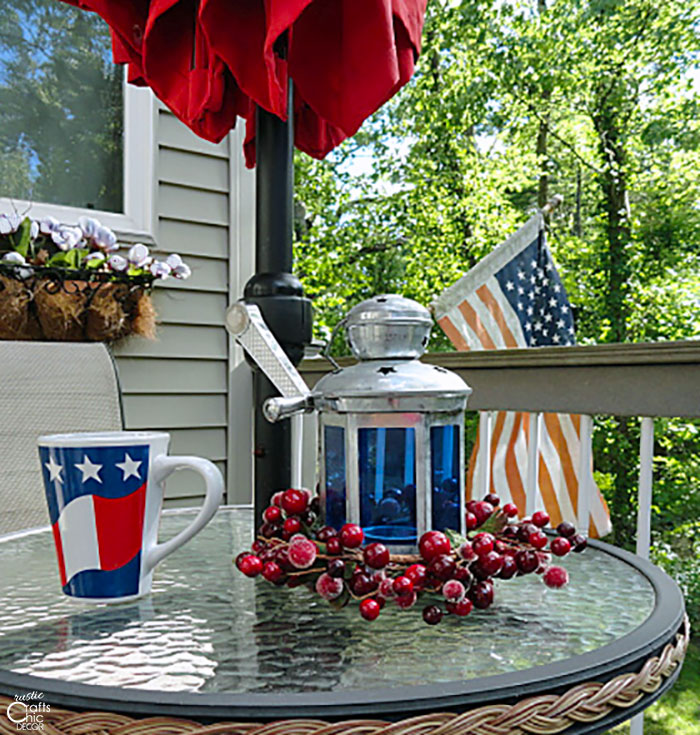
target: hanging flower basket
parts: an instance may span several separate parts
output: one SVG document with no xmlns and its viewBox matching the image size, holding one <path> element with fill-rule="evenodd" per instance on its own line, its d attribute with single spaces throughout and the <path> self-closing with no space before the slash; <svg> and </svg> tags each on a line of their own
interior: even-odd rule
<svg viewBox="0 0 700 735">
<path fill-rule="evenodd" d="M 163 261 L 154 261 L 146 245 L 132 245 L 124 256 L 118 253 L 120 246 L 114 233 L 93 218 L 81 218 L 77 227 L 62 225 L 52 218 L 37 222 L 14 215 L 0 215 L 0 340 L 116 341 L 133 333 L 153 340 L 156 330 L 156 315 L 150 296 L 155 282 L 172 276 L 183 279 L 189 277 L 190 270 L 175 253 Z"/>
</svg>

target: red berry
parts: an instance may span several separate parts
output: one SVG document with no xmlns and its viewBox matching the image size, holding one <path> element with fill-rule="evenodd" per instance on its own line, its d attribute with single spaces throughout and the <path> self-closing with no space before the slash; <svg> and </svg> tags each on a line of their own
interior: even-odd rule
<svg viewBox="0 0 700 735">
<path fill-rule="evenodd" d="M 281 521 L 282 517 L 282 512 L 280 508 L 276 505 L 272 505 L 265 509 L 263 516 L 264 520 L 271 523 L 276 523 Z"/>
<path fill-rule="evenodd" d="M 549 587 L 554 588 L 560 588 L 567 584 L 569 580 L 568 572 L 563 567 L 552 566 L 547 569 L 544 573 L 543 578 L 544 583 Z"/>
<path fill-rule="evenodd" d="M 486 609 L 493 603 L 493 586 L 484 580 L 474 585 L 469 592 L 469 597 L 475 607 L 482 609 Z"/>
<path fill-rule="evenodd" d="M 345 568 L 345 562 L 340 559 L 333 559 L 328 562 L 327 568 L 327 572 L 331 577 L 336 578 L 341 578 L 344 576 Z"/>
<path fill-rule="evenodd" d="M 476 515 L 470 512 L 467 512 L 465 517 L 466 527 L 468 531 L 476 528 L 478 524 Z"/>
<path fill-rule="evenodd" d="M 514 557 L 512 556 L 505 556 L 503 559 L 503 565 L 499 573 L 498 572 L 498 577 L 502 579 L 509 579 L 513 577 L 518 572 L 518 567 Z"/>
<path fill-rule="evenodd" d="M 565 556 L 571 549 L 571 543 L 569 539 L 560 536 L 553 539 L 550 544 L 550 549 L 553 554 L 557 556 Z"/>
<path fill-rule="evenodd" d="M 548 525 L 550 521 L 550 516 L 546 512 L 542 511 L 536 511 L 532 516 L 532 523 L 540 528 L 542 528 Z"/>
<path fill-rule="evenodd" d="M 472 541 L 472 547 L 477 556 L 482 556 L 494 550 L 494 537 L 488 533 L 480 533 L 476 535 Z"/>
<path fill-rule="evenodd" d="M 498 507 L 500 503 L 500 497 L 493 493 L 488 493 L 483 499 L 483 501 L 488 503 L 494 507 Z"/>
<path fill-rule="evenodd" d="M 258 555 L 267 549 L 267 543 L 263 541 L 258 539 L 259 540 L 254 541 L 251 547 L 253 553 Z"/>
<path fill-rule="evenodd" d="M 283 577 L 284 573 L 282 568 L 276 561 L 270 561 L 265 563 L 262 569 L 262 575 L 267 581 L 275 583 L 279 581 Z"/>
<path fill-rule="evenodd" d="M 517 538 L 519 530 L 517 526 L 513 525 L 508 525 L 503 528 L 502 534 L 505 538 L 512 539 Z"/>
<path fill-rule="evenodd" d="M 573 547 L 573 551 L 576 553 L 582 552 L 587 546 L 587 541 L 586 537 L 581 534 L 575 534 L 570 540 Z"/>
<path fill-rule="evenodd" d="M 412 594 L 399 597 L 396 597 L 396 602 L 397 606 L 403 609 L 407 609 L 413 606 L 417 600 L 417 593 L 414 591 Z"/>
<path fill-rule="evenodd" d="M 556 530 L 559 535 L 563 537 L 570 538 L 576 534 L 576 530 L 573 524 L 563 521 L 557 526 Z"/>
<path fill-rule="evenodd" d="M 317 539 L 321 542 L 326 543 L 329 539 L 337 536 L 337 531 L 333 527 L 329 526 L 325 526 L 321 528 L 317 535 Z"/>
<path fill-rule="evenodd" d="M 409 566 L 404 574 L 413 584 L 414 590 L 422 590 L 425 586 L 427 575 L 427 570 L 424 565 L 416 563 Z"/>
<path fill-rule="evenodd" d="M 440 555 L 450 554 L 451 549 L 451 545 L 446 535 L 439 531 L 428 531 L 421 536 L 419 543 L 419 549 L 421 555 L 425 561 L 430 561 Z"/>
<path fill-rule="evenodd" d="M 528 541 L 534 548 L 539 549 L 543 549 L 547 544 L 547 537 L 542 531 L 538 531 L 529 535 Z"/>
<path fill-rule="evenodd" d="M 447 601 L 455 603 L 464 598 L 466 591 L 463 584 L 456 580 L 448 580 L 443 586 L 442 591 L 443 595 Z"/>
<path fill-rule="evenodd" d="M 456 603 L 450 603 L 448 602 L 446 606 L 449 613 L 462 617 L 467 615 L 473 610 L 473 603 L 466 596 L 465 598 Z"/>
<path fill-rule="evenodd" d="M 518 515 L 518 510 L 517 506 L 513 503 L 509 503 L 504 505 L 502 509 L 506 516 L 513 517 Z"/>
<path fill-rule="evenodd" d="M 414 591 L 414 585 L 412 580 L 407 575 L 403 575 L 393 579 L 392 589 L 395 595 L 400 597 L 402 596 L 411 595 Z"/>
<path fill-rule="evenodd" d="M 272 523 L 266 522 L 260 528 L 260 534 L 266 538 L 271 538 L 278 535 L 281 531 L 281 524 Z"/>
<path fill-rule="evenodd" d="M 484 579 L 495 575 L 499 573 L 504 563 L 504 558 L 495 551 L 492 551 L 480 557 L 476 563 L 472 565 L 472 569 L 477 577 Z"/>
<path fill-rule="evenodd" d="M 390 554 L 388 549 L 383 544 L 375 542 L 368 545 L 363 551 L 363 558 L 366 565 L 374 569 L 381 569 L 387 566 L 390 560 Z"/>
<path fill-rule="evenodd" d="M 472 581 L 473 576 L 468 567 L 464 566 L 465 567 L 457 567 L 452 578 L 463 583 L 465 587 L 469 587 Z"/>
<path fill-rule="evenodd" d="M 251 578 L 255 577 L 263 571 L 263 562 L 257 555 L 248 554 L 237 563 L 238 568 L 242 573 Z"/>
<path fill-rule="evenodd" d="M 395 580 L 389 577 L 385 577 L 387 578 L 382 579 L 379 585 L 378 591 L 379 599 L 393 599 L 395 596 L 393 585 Z"/>
<path fill-rule="evenodd" d="M 483 501 L 476 504 L 473 512 L 477 519 L 478 526 L 483 525 L 494 512 L 494 507 L 489 503 Z"/>
<path fill-rule="evenodd" d="M 438 606 L 432 605 L 424 608 L 422 614 L 425 622 L 430 625 L 436 625 L 441 621 L 443 614 L 442 610 Z"/>
<path fill-rule="evenodd" d="M 339 538 L 335 537 L 331 537 L 326 543 L 326 551 L 328 555 L 337 556 L 342 552 L 342 545 Z"/>
<path fill-rule="evenodd" d="M 438 580 L 445 581 L 449 580 L 455 572 L 456 564 L 453 558 L 445 554 L 441 554 L 441 555 L 434 557 L 430 562 L 427 569 L 428 573 L 438 579 Z"/>
<path fill-rule="evenodd" d="M 535 571 L 540 563 L 536 552 L 528 550 L 518 551 L 515 557 L 518 568 L 524 575 Z"/>
<path fill-rule="evenodd" d="M 375 590 L 378 586 L 378 582 L 368 575 L 363 573 L 360 573 L 352 576 L 351 583 L 353 591 L 357 596 L 363 596 Z"/>
<path fill-rule="evenodd" d="M 281 505 L 285 512 L 290 515 L 294 515 L 303 513 L 306 511 L 308 504 L 308 497 L 307 493 L 296 489 L 289 489 L 284 491 L 281 500 Z"/>
<path fill-rule="evenodd" d="M 365 535 L 359 525 L 347 523 L 342 527 L 339 535 L 342 545 L 346 548 L 358 548 L 362 543 Z"/>
<path fill-rule="evenodd" d="M 529 542 L 530 535 L 539 531 L 539 528 L 530 522 L 521 525 L 518 532 L 518 536 L 519 540 L 525 543 Z"/>
<path fill-rule="evenodd" d="M 314 542 L 302 536 L 298 536 L 290 542 L 288 549 L 289 560 L 296 568 L 303 569 L 310 567 L 316 559 L 317 553 L 317 548 Z"/>
<path fill-rule="evenodd" d="M 463 560 L 470 561 L 476 557 L 477 555 L 474 550 L 471 542 L 467 541 L 459 548 L 459 554 Z"/>
<path fill-rule="evenodd" d="M 271 502 L 276 506 L 281 507 L 281 503 L 283 494 L 282 490 L 273 494 Z"/>
<path fill-rule="evenodd" d="M 380 615 L 381 607 L 377 600 L 369 598 L 362 601 L 359 606 L 360 612 L 363 618 L 369 621 L 375 620 Z"/>
<path fill-rule="evenodd" d="M 466 504 L 466 511 L 472 513 L 474 512 L 474 508 L 475 506 L 478 501 L 473 500 L 469 500 Z"/>
<path fill-rule="evenodd" d="M 331 600 L 335 599 L 341 595 L 344 588 L 344 584 L 342 579 L 336 578 L 327 573 L 325 573 L 320 576 L 316 582 L 315 588 L 318 594 L 323 598 L 327 600 Z"/>
<path fill-rule="evenodd" d="M 301 522 L 297 518 L 291 517 L 285 520 L 283 524 L 283 533 L 289 534 L 290 539 L 292 535 L 300 532 L 302 527 Z"/>
</svg>

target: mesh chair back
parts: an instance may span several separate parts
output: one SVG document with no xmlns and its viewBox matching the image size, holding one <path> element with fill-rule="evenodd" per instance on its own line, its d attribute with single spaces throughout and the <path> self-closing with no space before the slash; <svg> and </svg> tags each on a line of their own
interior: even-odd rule
<svg viewBox="0 0 700 735">
<path fill-rule="evenodd" d="M 43 434 L 82 431 L 109 431 L 123 429 L 119 388 L 115 365 L 106 347 L 100 344 L 0 341 L 0 534 L 49 524 L 36 443 L 37 437 Z"/>
</svg>

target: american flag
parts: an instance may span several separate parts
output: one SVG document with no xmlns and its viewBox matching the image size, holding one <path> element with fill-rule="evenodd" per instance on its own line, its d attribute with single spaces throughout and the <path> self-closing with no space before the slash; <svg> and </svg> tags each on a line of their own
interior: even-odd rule
<svg viewBox="0 0 700 735">
<path fill-rule="evenodd" d="M 432 305 L 439 324 L 457 349 L 461 351 L 575 345 L 575 331 L 571 307 L 565 290 L 546 244 L 543 216 L 539 212 L 519 230 L 482 260 L 454 285 L 444 291 Z M 498 412 L 493 420 L 488 452 L 483 447 L 484 414 L 481 418 L 479 435 L 470 460 L 467 481 L 467 496 L 480 496 L 487 487 L 508 502 L 515 502 L 521 510 L 525 508 L 528 471 L 528 447 L 531 431 L 531 415 L 526 413 Z M 581 417 L 576 415 L 545 413 L 542 417 L 537 462 L 537 483 L 536 506 L 547 510 L 553 526 L 565 519 L 577 525 L 581 444 Z M 610 531 L 609 513 L 603 497 L 593 479 L 591 466 L 583 485 L 589 489 L 590 535 L 601 536 Z"/>
</svg>

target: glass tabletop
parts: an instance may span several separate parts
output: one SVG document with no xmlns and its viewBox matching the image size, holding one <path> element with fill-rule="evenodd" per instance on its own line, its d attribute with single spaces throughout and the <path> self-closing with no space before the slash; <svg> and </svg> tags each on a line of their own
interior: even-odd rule
<svg viewBox="0 0 700 735">
<path fill-rule="evenodd" d="M 260 579 L 250 580 L 233 568 L 232 557 L 249 546 L 252 533 L 252 510 L 245 508 L 222 509 L 202 532 L 156 567 L 152 595 L 141 600 L 117 605 L 91 605 L 66 598 L 60 590 L 52 537 L 48 531 L 0 541 L 0 670 L 89 684 L 166 691 L 237 693 L 306 693 L 461 681 L 548 664 L 599 648 L 631 632 L 648 617 L 654 606 L 654 590 L 647 578 L 629 564 L 596 548 L 568 556 L 560 563 L 568 568 L 572 582 L 562 590 L 548 590 L 534 574 L 506 581 L 497 580 L 494 606 L 461 619 L 448 616 L 437 627 L 426 626 L 421 616 L 422 605 L 404 612 L 388 605 L 377 620 L 368 624 L 352 604 L 338 612 L 306 588 L 278 589 Z M 191 521 L 190 511 L 163 515 L 160 540 L 174 535 Z"/>
</svg>

